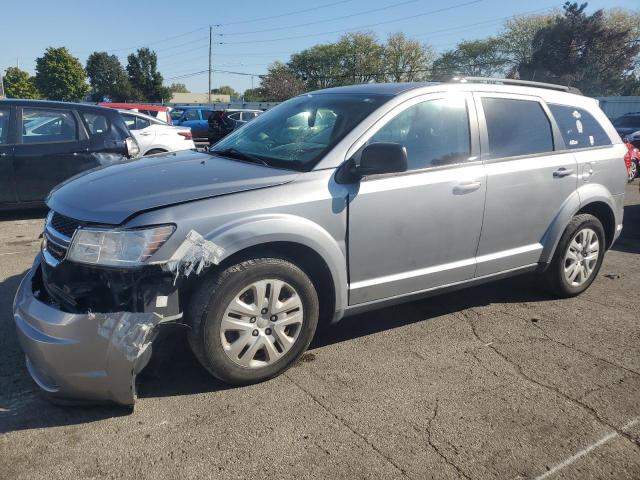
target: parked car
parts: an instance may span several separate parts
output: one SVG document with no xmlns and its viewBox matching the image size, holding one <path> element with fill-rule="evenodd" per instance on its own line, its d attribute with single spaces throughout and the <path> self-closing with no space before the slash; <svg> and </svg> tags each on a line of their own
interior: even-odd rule
<svg viewBox="0 0 640 480">
<path fill-rule="evenodd" d="M 627 151 L 624 158 L 628 173 L 628 178 L 629 182 L 633 181 L 636 177 L 640 168 L 640 150 L 634 146 L 630 143 L 625 143 L 628 150 Z"/>
<path fill-rule="evenodd" d="M 140 155 L 143 156 L 183 150 L 196 149 L 189 127 L 171 126 L 152 117 L 135 112 L 124 110 L 119 110 L 128 128 L 134 137 L 140 149 Z"/>
<path fill-rule="evenodd" d="M 0 209 L 10 209 L 42 205 L 45 198 L 53 187 L 80 172 L 102 165 L 138 155 L 138 148 L 118 112 L 97 106 L 59 102 L 24 100 L 0 100 Z"/>
<path fill-rule="evenodd" d="M 209 107 L 195 106 L 175 106 L 171 113 L 172 120 L 174 125 L 179 125 L 191 128 L 194 139 L 208 139 L 208 118 L 213 113 L 213 109 Z"/>
<path fill-rule="evenodd" d="M 636 147 L 640 149 L 640 112 L 632 112 L 621 116 L 613 120 L 613 124 L 621 138 L 626 139 Z"/>
<path fill-rule="evenodd" d="M 170 114 L 172 108 L 167 106 L 159 105 L 153 105 L 129 103 L 100 103 L 99 105 L 120 110 L 129 110 L 153 117 L 169 125 L 172 125 L 172 118 Z"/>
<path fill-rule="evenodd" d="M 256 118 L 264 112 L 262 110 L 242 109 L 228 109 L 226 110 L 216 110 L 209 116 L 208 123 L 208 139 L 210 144 L 213 144 L 220 140 L 237 128 Z"/>
<path fill-rule="evenodd" d="M 87 173 L 57 188 L 49 197 L 43 247 L 15 295 L 14 318 L 29 370 L 39 386 L 58 399 L 109 400 L 131 406 L 135 398 L 135 376 L 150 359 L 154 339 L 171 324 L 187 325 L 188 339 L 197 358 L 212 375 L 233 386 L 262 381 L 282 373 L 304 353 L 319 326 L 360 312 L 526 272 L 538 272 L 542 284 L 559 297 L 572 297 L 585 291 L 596 278 L 606 252 L 621 234 L 626 174 L 623 158 L 627 149 L 595 100 L 567 92 L 561 87 L 508 80 L 468 79 L 466 83 L 432 84 L 372 84 L 325 89 L 288 100 L 226 137 L 206 152 L 181 152 L 173 158 L 152 157 Z"/>
</svg>

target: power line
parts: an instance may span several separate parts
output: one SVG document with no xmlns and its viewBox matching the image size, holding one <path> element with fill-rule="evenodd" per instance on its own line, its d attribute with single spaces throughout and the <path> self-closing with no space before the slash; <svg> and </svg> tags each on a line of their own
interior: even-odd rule
<svg viewBox="0 0 640 480">
<path fill-rule="evenodd" d="M 221 45 L 244 44 L 249 44 L 279 41 L 322 36 L 338 33 L 350 32 L 387 24 L 427 16 L 468 6 L 482 2 L 483 0 L 474 0 L 430 11 L 385 21 L 344 29 L 300 35 L 283 37 L 277 38 L 235 42 L 215 42 Z"/>
<path fill-rule="evenodd" d="M 338 1 L 313 7 L 305 9 L 264 17 L 225 23 L 216 25 L 216 26 L 221 27 L 232 25 L 244 24 L 285 17 L 302 13 L 305 13 L 346 3 L 353 1 L 354 0 L 342 0 Z"/>
<path fill-rule="evenodd" d="M 407 0 L 402 2 L 396 3 L 382 7 L 362 11 L 346 15 L 339 16 L 327 19 L 292 25 L 288 25 L 287 29 L 303 27 L 340 20 L 351 18 L 358 16 L 382 11 L 421 1 L 424 0 Z M 253 34 L 282 30 L 282 27 L 274 27 L 260 30 L 226 33 L 217 33 L 216 36 L 229 36 Z"/>
</svg>

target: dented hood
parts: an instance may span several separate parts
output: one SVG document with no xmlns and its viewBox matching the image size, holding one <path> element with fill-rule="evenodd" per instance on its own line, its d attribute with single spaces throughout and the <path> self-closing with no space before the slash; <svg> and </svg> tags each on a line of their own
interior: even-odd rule
<svg viewBox="0 0 640 480">
<path fill-rule="evenodd" d="M 199 152 L 186 151 L 116 164 L 89 171 L 62 184 L 53 190 L 46 201 L 49 208 L 69 217 L 85 221 L 109 224 L 120 224 L 133 214 L 174 204 L 277 185 L 292 181 L 300 173 L 239 161 Z"/>
</svg>

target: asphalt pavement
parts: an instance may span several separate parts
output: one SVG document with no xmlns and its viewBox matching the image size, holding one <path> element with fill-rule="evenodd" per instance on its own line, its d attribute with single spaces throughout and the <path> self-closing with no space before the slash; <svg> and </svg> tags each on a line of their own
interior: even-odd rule
<svg viewBox="0 0 640 480">
<path fill-rule="evenodd" d="M 10 305 L 18 285 L 38 249 L 44 212 L 0 215 L 0 479 L 86 479 L 100 478 L 173 479 L 315 478 L 428 479 L 535 479 L 550 478 L 591 479 L 640 479 L 640 198 L 637 180 L 628 186 L 623 235 L 606 257 L 597 280 L 585 294 L 573 299 L 557 300 L 547 295 L 535 277 L 519 277 L 349 318 L 316 340 L 309 351 L 288 373 L 268 382 L 243 388 L 227 388 L 209 376 L 192 356 L 181 334 L 173 339 L 170 361 L 153 375 L 140 378 L 138 400 L 134 411 L 117 407 L 58 407 L 44 399 L 28 375 L 14 330 Z"/>
</svg>

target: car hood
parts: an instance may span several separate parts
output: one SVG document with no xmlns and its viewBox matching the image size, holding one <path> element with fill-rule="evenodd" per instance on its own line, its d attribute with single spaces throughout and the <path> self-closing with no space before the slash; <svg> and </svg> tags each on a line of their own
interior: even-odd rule
<svg viewBox="0 0 640 480">
<path fill-rule="evenodd" d="M 84 221 L 109 224 L 120 224 L 136 213 L 175 204 L 288 183 L 297 177 L 300 173 L 230 159 L 194 151 L 185 151 L 110 165 L 92 170 L 71 179 L 55 188 L 50 194 L 46 201 L 49 208 L 71 218 Z"/>
</svg>

